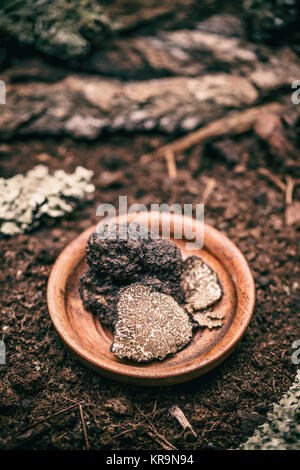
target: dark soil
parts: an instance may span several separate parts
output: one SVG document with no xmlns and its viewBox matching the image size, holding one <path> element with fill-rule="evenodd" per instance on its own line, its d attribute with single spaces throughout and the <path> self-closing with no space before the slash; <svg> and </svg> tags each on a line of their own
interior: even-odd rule
<svg viewBox="0 0 300 470">
<path fill-rule="evenodd" d="M 33 139 L 12 143 L 1 156 L 2 176 L 8 177 L 42 163 L 53 169 L 61 168 L 70 171 L 80 164 L 94 171 L 95 201 L 84 206 L 73 215 L 51 224 L 45 224 L 33 233 L 1 240 L 1 310 L 2 332 L 7 348 L 7 364 L 0 366 L 0 443 L 5 448 L 48 449 L 81 449 L 86 447 L 78 403 L 82 404 L 89 445 L 93 449 L 162 449 L 161 435 L 178 449 L 235 448 L 263 421 L 271 403 L 278 400 L 291 384 L 295 375 L 295 367 L 291 363 L 292 343 L 297 338 L 297 316 L 299 300 L 296 295 L 297 283 L 297 228 L 285 225 L 285 195 L 258 173 L 258 168 L 266 166 L 281 178 L 289 171 L 282 162 L 273 163 L 253 135 L 240 138 L 238 143 L 242 159 L 239 163 L 226 161 L 195 146 L 191 152 L 177 158 L 178 177 L 175 182 L 168 178 L 165 162 L 138 160 L 141 155 L 162 143 L 162 136 L 108 137 L 94 143 L 74 142 L 67 140 Z M 78 364 L 68 351 L 54 329 L 47 310 L 46 297 L 47 278 L 58 254 L 81 231 L 98 221 L 96 215 L 96 204 L 107 202 L 118 204 L 118 195 L 128 195 L 128 204 L 135 202 L 149 204 L 159 202 L 200 203 L 209 177 L 216 181 L 216 186 L 206 203 L 206 221 L 225 233 L 241 249 L 253 269 L 257 290 L 257 301 L 252 321 L 240 345 L 225 363 L 210 373 L 189 383 L 162 389 L 148 389 L 115 383 L 98 376 Z M 197 433 L 196 439 L 189 431 L 184 431 L 169 411 L 171 405 L 179 405 Z M 299 198 L 299 186 L 294 193 L 294 198 Z"/>
</svg>

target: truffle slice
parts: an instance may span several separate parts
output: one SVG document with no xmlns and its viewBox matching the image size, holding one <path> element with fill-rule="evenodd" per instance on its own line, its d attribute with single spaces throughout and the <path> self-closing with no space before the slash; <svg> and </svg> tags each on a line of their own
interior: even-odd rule
<svg viewBox="0 0 300 470">
<path fill-rule="evenodd" d="M 193 320 L 197 323 L 199 327 L 206 327 L 210 329 L 215 328 L 221 327 L 223 324 L 222 320 L 225 316 L 218 314 L 214 314 L 213 310 L 209 309 L 205 310 L 204 310 L 194 313 L 193 318 Z"/>
<path fill-rule="evenodd" d="M 151 361 L 156 359 L 163 360 L 170 354 L 176 353 L 187 345 L 192 337 L 193 325 L 184 309 L 178 305 L 176 301 L 170 296 L 157 292 L 152 291 L 141 284 L 136 283 L 124 288 L 120 293 L 119 301 L 117 307 L 117 320 L 115 326 L 113 343 L 110 350 L 120 359 L 130 359 L 139 362 Z"/>
<path fill-rule="evenodd" d="M 126 283 L 122 284 L 106 280 L 94 273 L 92 269 L 88 268 L 83 273 L 80 278 L 79 290 L 85 309 L 92 312 L 98 316 L 101 323 L 111 326 L 115 323 L 117 311 L 117 305 L 120 289 L 126 287 Z M 179 283 L 165 282 L 157 278 L 146 275 L 140 274 L 138 278 L 138 282 L 153 291 L 157 291 L 169 295 L 176 295 L 179 288 Z"/>
<path fill-rule="evenodd" d="M 222 296 L 222 289 L 216 273 L 198 257 L 194 256 L 186 259 L 183 265 L 183 272 L 181 280 L 181 287 L 185 294 L 185 301 L 188 305 L 188 309 L 194 312 L 205 309 L 216 303 Z"/>
</svg>

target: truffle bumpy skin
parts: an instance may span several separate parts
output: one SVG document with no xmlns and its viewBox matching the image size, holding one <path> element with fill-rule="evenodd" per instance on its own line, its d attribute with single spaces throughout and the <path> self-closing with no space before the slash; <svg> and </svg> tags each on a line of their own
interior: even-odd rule
<svg viewBox="0 0 300 470">
<path fill-rule="evenodd" d="M 116 316 L 116 307 L 118 300 L 119 285 L 113 284 L 109 282 L 102 281 L 88 268 L 81 276 L 80 281 L 79 290 L 85 309 L 92 312 L 98 316 L 101 323 L 110 326 L 114 324 Z"/>
<path fill-rule="evenodd" d="M 110 350 L 120 359 L 129 359 L 138 362 L 152 361 L 156 359 L 161 360 L 165 359 L 168 355 L 173 354 L 184 348 L 190 341 L 192 337 L 193 325 L 186 311 L 170 296 L 157 292 L 152 291 L 148 288 L 140 284 L 136 283 L 121 290 L 119 301 L 117 307 L 117 317 L 114 334 L 114 339 Z"/>
<path fill-rule="evenodd" d="M 86 251 L 86 260 L 91 269 L 107 279 L 128 283 L 137 281 L 140 273 L 146 274 L 160 279 L 163 281 L 173 281 L 177 282 L 181 275 L 182 271 L 182 257 L 179 248 L 170 240 L 157 238 L 144 226 L 139 230 L 137 224 L 111 224 L 92 234 L 88 241 Z M 128 232 L 128 237 L 124 239 L 121 237 Z"/>
<path fill-rule="evenodd" d="M 176 244 L 167 239 L 152 239 L 144 240 L 143 247 L 143 254 L 142 263 L 147 272 L 163 280 L 169 279 L 172 280 L 177 280 L 180 278 L 182 271 L 182 258 L 180 250 L 176 245 Z"/>
<path fill-rule="evenodd" d="M 141 270 L 141 259 L 143 255 L 142 246 L 142 241 L 140 237 L 133 238 L 129 237 L 123 239 L 119 236 L 122 232 L 122 227 L 113 223 L 105 231 L 104 229 L 99 232 L 95 232 L 89 237 L 86 250 L 86 260 L 91 269 L 101 276 L 105 276 L 106 280 L 127 281 L 133 281 L 137 278 L 138 274 Z"/>
</svg>

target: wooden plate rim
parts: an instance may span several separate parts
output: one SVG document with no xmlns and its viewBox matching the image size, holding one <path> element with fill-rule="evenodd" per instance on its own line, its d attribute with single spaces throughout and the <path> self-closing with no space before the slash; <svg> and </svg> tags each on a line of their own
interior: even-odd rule
<svg viewBox="0 0 300 470">
<path fill-rule="evenodd" d="M 47 295 L 49 314 L 56 330 L 66 344 L 81 361 L 106 376 L 111 376 L 116 379 L 126 380 L 126 377 L 134 379 L 152 379 L 161 381 L 180 376 L 185 380 L 201 375 L 221 363 L 234 349 L 247 329 L 253 313 L 255 301 L 255 286 L 251 271 L 246 260 L 238 248 L 223 234 L 208 224 L 204 224 L 205 248 L 215 256 L 224 265 L 231 276 L 237 291 L 237 297 L 236 314 L 233 322 L 219 343 L 205 355 L 180 365 L 169 366 L 164 372 L 163 368 L 160 373 L 152 369 L 141 366 L 135 367 L 119 362 L 110 361 L 103 357 L 98 361 L 80 347 L 69 335 L 61 325 L 60 317 L 64 308 L 67 292 L 66 288 L 69 276 L 82 260 L 82 252 L 85 248 L 86 242 L 90 234 L 96 229 L 96 225 L 87 229 L 72 241 L 59 255 L 52 269 L 48 280 Z M 158 217 L 161 221 L 162 213 L 147 212 L 138 215 L 132 214 L 127 217 L 129 221 L 134 219 L 143 223 L 148 223 L 151 217 Z M 175 214 L 162 214 L 170 218 L 172 226 L 188 217 Z M 193 219 L 193 230 L 201 229 L 199 221 Z M 127 214 L 118 218 L 120 222 L 124 221 Z"/>
</svg>

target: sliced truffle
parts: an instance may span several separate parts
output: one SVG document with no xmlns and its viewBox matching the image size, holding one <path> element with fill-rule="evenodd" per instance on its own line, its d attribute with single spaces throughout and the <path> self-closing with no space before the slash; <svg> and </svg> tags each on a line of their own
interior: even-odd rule
<svg viewBox="0 0 300 470">
<path fill-rule="evenodd" d="M 115 282 L 105 280 L 88 267 L 80 279 L 79 290 L 85 309 L 92 312 L 97 315 L 102 323 L 112 327 L 116 319 L 118 298 L 120 289 L 126 287 L 126 284 L 118 284 Z M 176 295 L 180 283 L 164 282 L 157 278 L 141 274 L 138 277 L 138 282 L 151 290 L 160 292 L 169 295 Z"/>
<path fill-rule="evenodd" d="M 183 272 L 181 280 L 181 287 L 185 295 L 185 301 L 188 305 L 189 311 L 197 311 L 206 309 L 217 302 L 222 296 L 222 289 L 216 273 L 198 257 L 194 256 L 186 259 L 183 265 Z"/>
<path fill-rule="evenodd" d="M 222 320 L 224 317 L 223 315 L 215 314 L 214 313 L 212 309 L 207 309 L 205 310 L 199 311 L 193 314 L 193 320 L 197 323 L 199 327 L 206 327 L 210 329 L 215 328 L 221 327 L 223 324 Z"/>
<path fill-rule="evenodd" d="M 193 326 L 187 313 L 172 297 L 158 292 L 151 291 L 148 287 L 135 283 L 125 288 L 121 291 L 117 307 L 117 320 L 115 326 L 113 343 L 110 350 L 120 359 L 128 359 L 140 362 L 155 360 L 163 360 L 170 354 L 176 353 L 187 345 L 192 337 Z"/>
<path fill-rule="evenodd" d="M 132 282 L 137 279 L 138 275 L 141 270 L 141 258 L 143 257 L 142 242 L 142 237 L 135 233 L 130 233 L 130 236 L 126 236 L 129 224 L 112 224 L 104 227 L 100 230 L 95 232 L 89 237 L 86 250 L 86 259 L 88 264 L 98 275 L 103 276 L 107 279 L 116 280 L 119 282 L 124 281 Z"/>
</svg>

